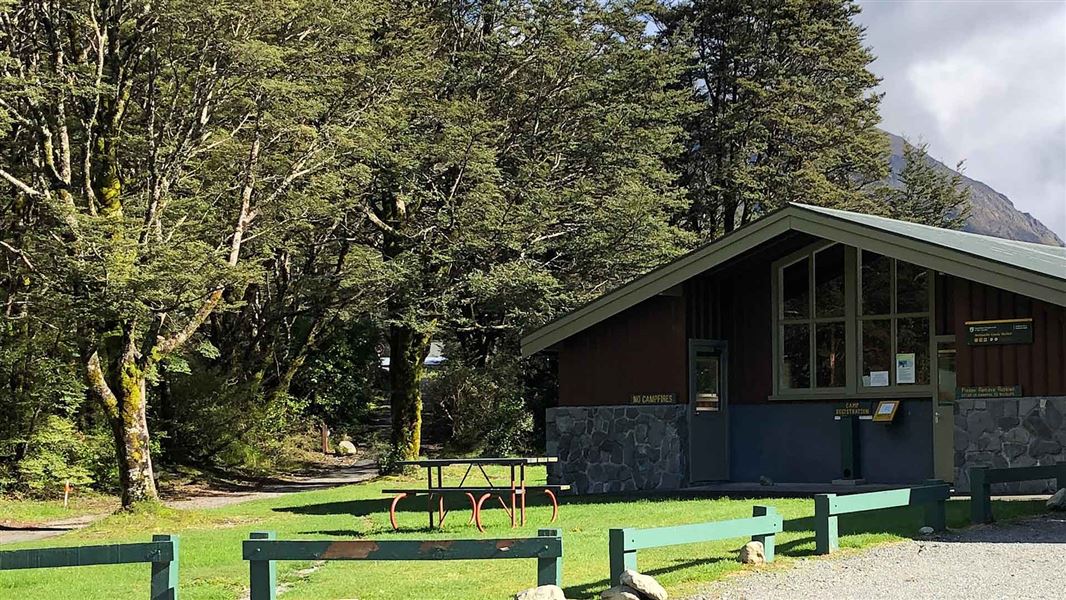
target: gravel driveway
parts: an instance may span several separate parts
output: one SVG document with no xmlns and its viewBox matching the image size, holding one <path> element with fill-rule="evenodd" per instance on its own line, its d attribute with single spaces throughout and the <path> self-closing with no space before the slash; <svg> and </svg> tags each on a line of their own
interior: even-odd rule
<svg viewBox="0 0 1066 600">
<path fill-rule="evenodd" d="M 714 584 L 690 600 L 729 599 L 794 599 L 805 598 L 858 599 L 899 599 L 938 598 L 978 599 L 1022 598 L 1045 599 L 1066 597 L 1066 515 L 1049 515 L 1001 525 L 980 526 L 924 539 L 883 546 L 841 557 L 800 560 L 787 568 L 743 574 Z"/>
</svg>

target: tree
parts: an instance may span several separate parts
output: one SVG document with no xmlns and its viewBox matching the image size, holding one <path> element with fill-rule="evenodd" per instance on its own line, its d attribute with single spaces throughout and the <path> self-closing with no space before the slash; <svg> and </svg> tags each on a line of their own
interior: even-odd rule
<svg viewBox="0 0 1066 600">
<path fill-rule="evenodd" d="M 116 443 L 124 507 L 156 498 L 146 407 L 148 387 L 160 369 L 193 339 L 204 323 L 227 303 L 224 295 L 257 277 L 258 257 L 247 257 L 249 238 L 289 223 L 286 201 L 351 147 L 350 135 L 374 94 L 346 96 L 340 83 L 358 75 L 358 66 L 336 57 L 338 48 L 356 54 L 368 43 L 366 22 L 378 13 L 372 5 L 270 0 L 238 3 L 179 0 L 156 5 L 146 2 L 23 0 L 4 5 L 0 41 L 5 82 L 0 91 L 0 122 L 8 139 L 0 175 L 17 203 L 31 207 L 33 227 L 23 227 L 12 250 L 41 281 L 23 293 L 32 311 L 60 303 L 89 393 L 110 423 Z"/>
<path fill-rule="evenodd" d="M 683 202 L 662 162 L 675 151 L 676 122 L 684 97 L 667 89 L 678 65 L 671 54 L 654 49 L 645 35 L 644 5 L 626 2 L 542 0 L 518 2 L 460 0 L 410 8 L 410 19 L 393 22 L 389 35 L 410 40 L 409 22 L 434 42 L 421 81 L 411 81 L 405 110 L 397 115 L 388 144 L 370 161 L 371 183 L 351 190 L 365 199 L 368 216 L 378 229 L 377 246 L 393 280 L 385 312 L 389 348 L 393 443 L 400 458 L 417 457 L 420 447 L 422 362 L 435 336 L 470 347 L 463 354 L 483 366 L 504 339 L 514 351 L 519 328 L 672 257 L 687 240 L 668 223 Z"/>
<path fill-rule="evenodd" d="M 878 197 L 887 209 L 888 215 L 893 218 L 953 229 L 959 229 L 964 225 L 970 213 L 970 190 L 964 186 L 964 179 L 962 174 L 963 162 L 959 162 L 953 172 L 928 157 L 927 144 L 921 143 L 914 145 L 905 141 L 903 149 L 903 165 L 898 174 L 894 174 L 890 185 L 883 186 L 878 192 Z"/>
<path fill-rule="evenodd" d="M 689 91 L 699 110 L 686 121 L 686 153 L 674 166 L 689 194 L 690 207 L 680 224 L 708 240 L 731 231 L 789 202 L 796 201 L 875 213 L 879 210 L 866 191 L 887 173 L 887 139 L 876 127 L 881 96 L 873 91 L 879 80 L 867 69 L 875 57 L 863 46 L 864 30 L 851 21 L 860 9 L 850 0 L 693 0 L 660 10 L 662 42 L 689 53 L 688 67 L 678 81 L 679 88 Z"/>
</svg>

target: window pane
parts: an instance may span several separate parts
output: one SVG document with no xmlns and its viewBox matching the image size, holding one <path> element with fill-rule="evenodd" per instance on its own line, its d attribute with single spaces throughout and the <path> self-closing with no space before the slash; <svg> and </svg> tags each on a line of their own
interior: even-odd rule
<svg viewBox="0 0 1066 600">
<path fill-rule="evenodd" d="M 846 375 L 845 348 L 845 325 L 843 322 L 816 324 L 816 387 L 844 387 Z"/>
<path fill-rule="evenodd" d="M 783 280 L 782 284 L 783 296 L 783 315 L 785 319 L 804 318 L 808 317 L 810 313 L 809 281 L 808 277 L 809 259 L 806 258 L 783 269 Z"/>
<path fill-rule="evenodd" d="M 928 308 L 928 271 L 924 268 L 905 262 L 897 261 L 897 313 L 920 312 L 926 312 Z"/>
<path fill-rule="evenodd" d="M 696 388 L 697 399 L 696 412 L 717 412 L 719 408 L 720 375 L 719 371 L 720 363 L 718 354 L 704 352 L 697 352 L 695 364 Z"/>
<path fill-rule="evenodd" d="M 870 315 L 890 314 L 890 287 L 891 263 L 890 259 L 881 255 L 866 251 L 861 251 L 861 279 L 862 301 L 862 313 Z"/>
<path fill-rule="evenodd" d="M 782 387 L 786 389 L 806 389 L 810 387 L 810 348 L 809 325 L 805 324 L 783 326 L 783 363 L 781 367 Z"/>
<path fill-rule="evenodd" d="M 815 253 L 815 293 L 816 313 L 817 317 L 835 317 L 844 315 L 844 247 L 839 244 Z"/>
<path fill-rule="evenodd" d="M 901 384 L 913 383 L 918 384 L 928 384 L 930 380 L 929 339 L 929 319 L 924 318 L 902 318 L 897 320 L 897 361 L 908 362 L 911 357 L 906 355 L 914 354 L 913 360 L 914 382 L 910 381 L 904 370 L 898 369 L 897 382 Z"/>
<path fill-rule="evenodd" d="M 862 350 L 862 386 L 867 387 L 880 387 L 889 383 L 881 378 L 884 372 L 890 371 L 891 365 L 891 321 L 887 319 L 861 321 Z"/>
</svg>

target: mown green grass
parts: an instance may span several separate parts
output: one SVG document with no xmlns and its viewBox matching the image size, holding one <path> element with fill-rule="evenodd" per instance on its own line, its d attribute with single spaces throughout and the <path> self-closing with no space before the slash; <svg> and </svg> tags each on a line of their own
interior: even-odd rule
<svg viewBox="0 0 1066 600">
<path fill-rule="evenodd" d="M 2 547 L 6 549 L 147 540 L 155 533 L 178 533 L 181 537 L 181 594 L 185 600 L 240 599 L 247 591 L 248 566 L 241 558 L 241 543 L 251 531 L 274 530 L 280 539 L 405 539 L 484 538 L 535 535 L 538 528 L 546 527 L 551 509 L 540 502 L 529 507 L 527 525 L 513 532 L 501 509 L 486 513 L 487 534 L 466 525 L 468 511 L 463 508 L 450 515 L 443 531 L 425 531 L 427 517 L 420 503 L 410 502 L 400 516 L 402 531 L 393 533 L 388 522 L 387 500 L 379 490 L 399 483 L 392 478 L 349 487 L 301 493 L 206 511 L 155 511 L 115 515 L 84 530 L 38 543 Z M 786 519 L 785 532 L 778 537 L 779 569 L 797 557 L 813 554 L 813 501 L 805 499 L 733 500 L 715 499 L 592 497 L 566 499 L 557 523 L 564 535 L 564 580 L 568 598 L 595 598 L 608 584 L 607 530 L 612 527 L 652 527 L 749 516 L 754 503 L 774 505 Z M 469 562 L 327 562 L 308 574 L 297 574 L 311 563 L 279 563 L 279 582 L 288 588 L 280 597 L 295 600 L 335 598 L 459 600 L 505 598 L 535 583 L 535 561 L 518 559 Z M 149 566 L 142 565 L 0 572 L 0 597 L 27 600 L 137 598 L 147 596 Z M 655 576 L 676 596 L 684 596 L 702 584 L 743 568 L 733 559 L 742 539 L 640 551 L 640 569 Z M 921 525 L 921 509 L 897 509 L 841 517 L 841 548 L 859 548 L 913 536 Z M 1000 521 L 1043 511 L 1042 502 L 998 502 L 995 509 Z M 949 505 L 949 526 L 967 525 L 968 501 L 951 501 Z"/>
<path fill-rule="evenodd" d="M 118 498 L 111 496 L 78 493 L 70 497 L 67 507 L 61 500 L 31 501 L 0 497 L 0 523 L 37 524 L 80 517 L 86 515 L 105 514 L 115 511 L 119 506 Z"/>
</svg>

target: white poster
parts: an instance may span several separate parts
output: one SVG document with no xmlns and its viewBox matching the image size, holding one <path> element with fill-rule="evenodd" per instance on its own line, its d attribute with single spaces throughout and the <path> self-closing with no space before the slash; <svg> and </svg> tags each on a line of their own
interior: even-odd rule
<svg viewBox="0 0 1066 600">
<path fill-rule="evenodd" d="M 870 383 L 870 387 L 884 387 L 889 385 L 889 371 L 871 371 L 869 375 Z"/>
<path fill-rule="evenodd" d="M 897 384 L 912 384 L 916 383 L 915 366 L 916 357 L 915 353 L 897 353 L 896 360 Z"/>
</svg>

